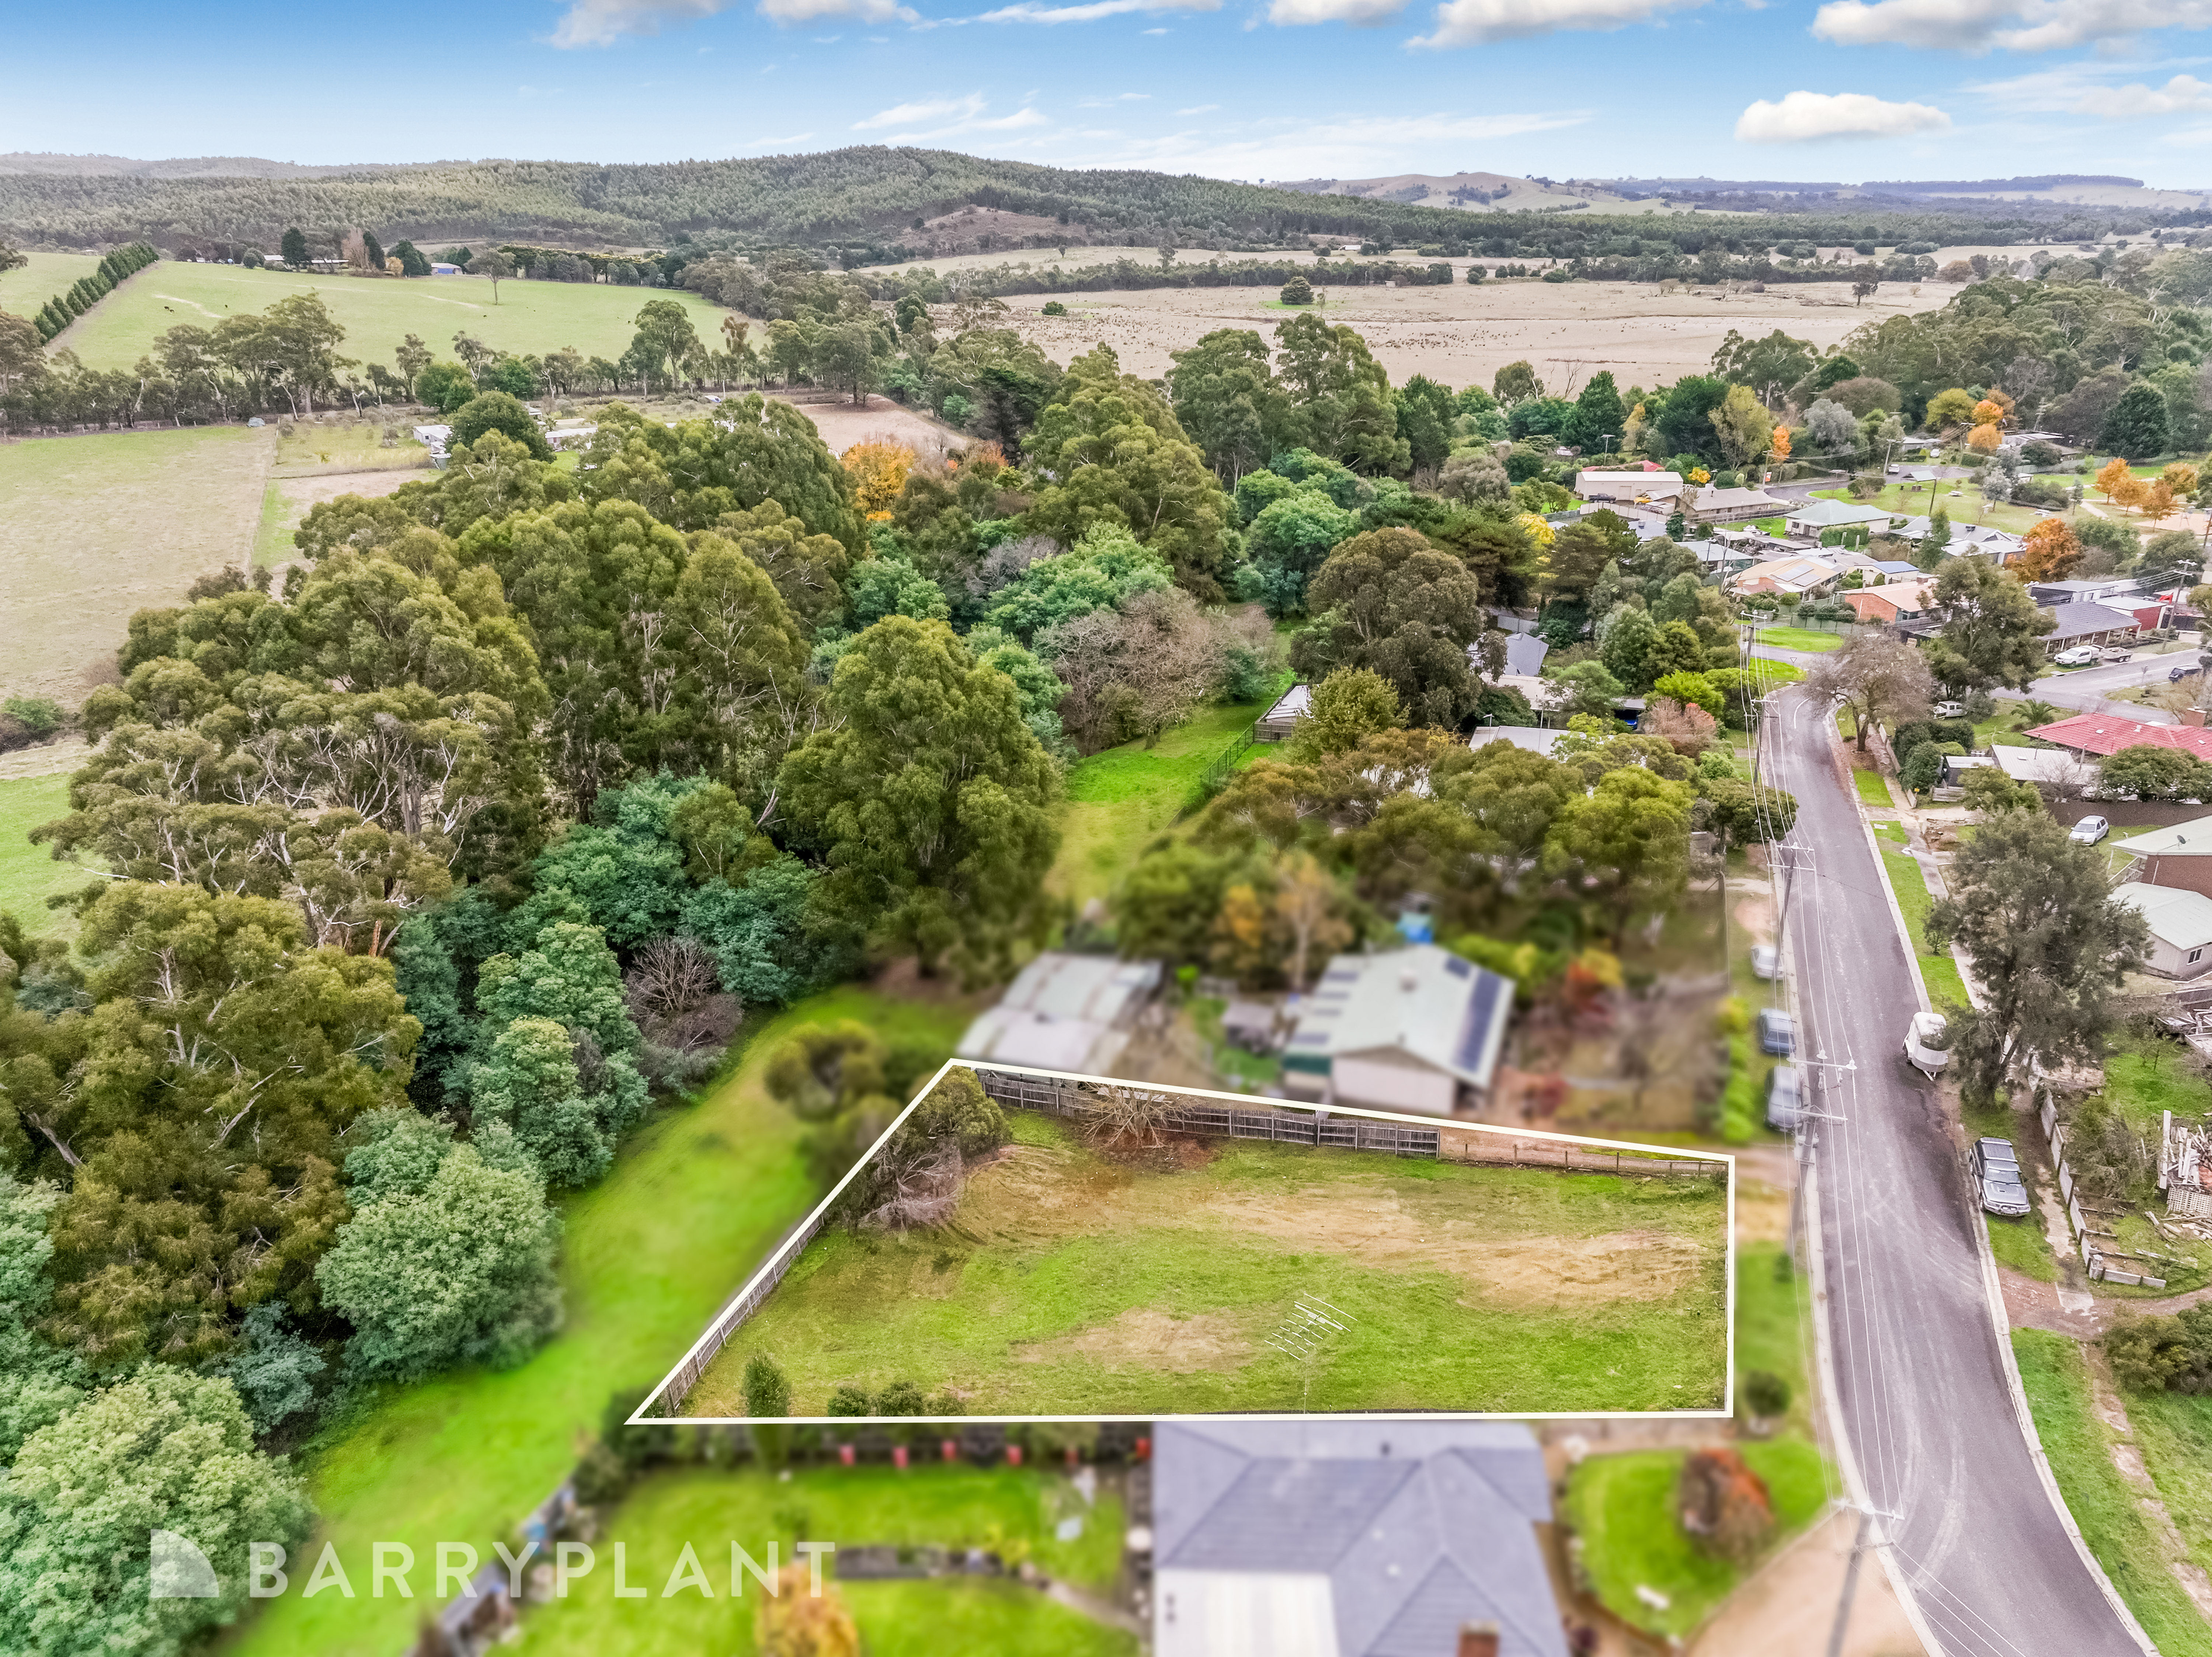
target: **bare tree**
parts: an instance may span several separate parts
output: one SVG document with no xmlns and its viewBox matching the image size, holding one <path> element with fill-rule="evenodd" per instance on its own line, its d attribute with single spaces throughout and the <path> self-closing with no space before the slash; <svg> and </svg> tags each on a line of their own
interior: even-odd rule
<svg viewBox="0 0 2212 1657">
<path fill-rule="evenodd" d="M 1851 709 L 1856 726 L 1856 746 L 1863 752 L 1872 726 L 1926 716 L 1936 692 L 1935 680 L 1919 649 L 1903 640 L 1878 634 L 1860 636 L 1818 662 L 1807 674 L 1807 687 L 1816 696 L 1826 696 Z"/>
<path fill-rule="evenodd" d="M 644 1040 L 643 1066 L 653 1080 L 666 1085 L 683 1085 L 700 1079 L 711 1070 L 742 1017 L 743 1005 L 738 997 L 720 992 L 718 968 L 712 952 L 698 940 L 687 936 L 652 940 L 640 947 L 624 981 L 624 998 Z"/>
<path fill-rule="evenodd" d="M 1118 610 L 1093 611 L 1049 628 L 1037 638 L 1037 651 L 1068 689 L 1060 706 L 1064 728 L 1086 752 L 1140 737 L 1149 743 L 1188 716 L 1220 682 L 1235 622 L 1208 616 L 1180 588 L 1133 595 Z"/>
</svg>

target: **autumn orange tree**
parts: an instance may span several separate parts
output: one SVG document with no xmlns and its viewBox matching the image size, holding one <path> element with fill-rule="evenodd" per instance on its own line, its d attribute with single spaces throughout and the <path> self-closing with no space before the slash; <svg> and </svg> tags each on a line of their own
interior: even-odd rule
<svg viewBox="0 0 2212 1657">
<path fill-rule="evenodd" d="M 1792 446 L 1789 428 L 1785 426 L 1778 424 L 1774 428 L 1771 446 L 1771 458 L 1778 463 L 1785 462 L 1791 457 Z"/>
<path fill-rule="evenodd" d="M 1971 416 L 1977 426 L 1996 426 L 2002 424 L 2008 411 L 2006 405 L 1992 398 L 1986 397 L 1974 405 Z"/>
<path fill-rule="evenodd" d="M 2172 513 L 2177 505 L 2176 492 L 2171 484 L 2162 476 L 2149 483 L 2144 489 L 2144 497 L 2141 503 L 2145 517 L 2154 520 L 2161 520 Z"/>
<path fill-rule="evenodd" d="M 2027 531 L 2023 549 L 2013 567 L 2024 580 L 2048 581 L 2064 579 L 2080 561 L 2084 551 L 2070 526 L 2062 518 L 2044 518 Z"/>
<path fill-rule="evenodd" d="M 2167 486 L 2177 498 L 2192 497 L 2199 489 L 2200 480 L 2197 468 L 2189 463 L 2177 462 L 2169 464 L 2163 470 L 2159 481 Z"/>
<path fill-rule="evenodd" d="M 1970 447 L 1984 453 L 1993 453 L 2000 447 L 2001 434 L 1999 427 L 1994 421 L 1975 425 L 1968 434 L 1967 443 Z"/>
<path fill-rule="evenodd" d="M 2109 501 L 2124 507 L 2140 507 L 2146 502 L 2149 488 L 2130 471 L 2124 458 L 2116 457 L 2096 474 L 2095 483 Z"/>
<path fill-rule="evenodd" d="M 914 450 L 889 438 L 874 438 L 853 445 L 842 456 L 842 464 L 853 480 L 855 507 L 871 521 L 886 521 L 916 458 Z"/>
</svg>

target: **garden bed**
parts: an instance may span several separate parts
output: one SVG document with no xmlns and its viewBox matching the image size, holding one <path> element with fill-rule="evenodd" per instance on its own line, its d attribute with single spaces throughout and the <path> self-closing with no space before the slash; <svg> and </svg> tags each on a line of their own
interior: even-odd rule
<svg viewBox="0 0 2212 1657">
<path fill-rule="evenodd" d="M 1055 1118 L 1009 1111 L 1014 1141 L 972 1171 L 948 1223 L 900 1234 L 824 1229 L 705 1372 L 684 1405 L 694 1417 L 742 1415 L 741 1373 L 753 1354 L 770 1356 L 790 1379 L 792 1415 L 822 1417 L 840 1387 L 876 1391 L 902 1380 L 958 1398 L 968 1415 L 1146 1416 L 1224 1411 L 1382 1410 L 1487 1411 L 1717 1409 L 1724 1404 L 1727 1191 L 1720 1181 L 1475 1167 L 1353 1150 L 1174 1137 L 1161 1149 L 1121 1153 L 1092 1149 Z M 1325 1308 L 1330 1324 L 1313 1325 L 1299 1308 Z"/>
</svg>

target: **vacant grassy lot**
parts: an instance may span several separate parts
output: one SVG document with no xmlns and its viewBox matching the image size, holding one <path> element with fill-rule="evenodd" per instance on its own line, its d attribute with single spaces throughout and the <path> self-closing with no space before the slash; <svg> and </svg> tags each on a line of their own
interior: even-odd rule
<svg viewBox="0 0 2212 1657">
<path fill-rule="evenodd" d="M 315 292 L 346 331 L 343 355 L 387 364 L 407 333 L 416 333 L 443 358 L 451 358 L 453 336 L 464 331 L 496 350 L 541 355 L 571 345 L 586 356 L 618 357 L 633 337 L 632 319 L 648 299 L 672 299 L 685 307 L 701 336 L 719 343 L 722 311 L 689 292 L 580 283 L 502 282 L 495 307 L 490 282 L 471 277 L 400 279 L 309 275 L 163 261 L 138 272 L 55 341 L 94 368 L 129 367 L 167 328 L 183 323 L 205 326 L 226 316 L 257 312 L 292 294 Z"/>
<path fill-rule="evenodd" d="M 1021 1470 L 922 1466 L 903 1474 L 883 1468 L 796 1470 L 784 1484 L 764 1473 L 688 1471 L 653 1476 L 629 1496 L 597 1544 L 602 1565 L 572 1586 L 568 1601 L 530 1611 L 526 1624 L 530 1651 L 572 1657 L 693 1657 L 693 1653 L 751 1654 L 757 1584 L 747 1579 L 743 1599 L 727 1599 L 728 1545 L 734 1540 L 758 1560 L 773 1540 L 787 1560 L 794 1540 L 820 1539 L 845 1548 L 864 1545 L 1021 1547 L 1052 1576 L 1103 1593 L 1120 1569 L 1124 1515 L 1110 1494 L 1089 1508 L 1064 1478 Z M 1134 1657 L 1136 1642 L 1013 1582 L 955 1580 L 839 1583 L 870 1654 L 973 1652 L 1024 1657 Z M 688 1541 L 705 1566 L 717 1597 L 710 1600 L 694 1590 L 665 1599 L 660 1593 Z M 611 1545 L 625 1545 L 627 1582 L 648 1587 L 646 1600 L 617 1600 L 612 1595 Z M 1063 1517 L 1084 1519 L 1082 1537 L 1062 1544 L 1054 1532 Z"/>
<path fill-rule="evenodd" d="M 1628 1623 L 1664 1636 L 1684 1636 L 1702 1624 L 1743 1579 L 1744 1570 L 1701 1551 L 1680 1525 L 1675 1508 L 1676 1490 L 1686 1452 L 1672 1448 L 1589 1457 L 1571 1473 L 1563 1514 L 1584 1541 L 1584 1561 L 1601 1602 Z M 1738 1445 L 1747 1462 L 1766 1484 L 1777 1520 L 1778 1541 L 1800 1529 L 1819 1514 L 1827 1500 L 1827 1482 L 1818 1449 L 1800 1439 Z M 1671 1601 L 1667 1611 L 1656 1611 L 1637 1598 L 1639 1585 L 1656 1588 Z"/>
<path fill-rule="evenodd" d="M 73 707 L 108 673 L 134 610 L 178 603 L 194 578 L 244 557 L 254 541 L 275 434 L 266 428 L 211 428 L 106 434 L 28 440 L 0 446 L 0 694 L 46 695 Z"/>
<path fill-rule="evenodd" d="M 2170 1393 L 2127 1395 L 2124 1405 L 2146 1467 L 2179 1533 L 2191 1561 L 2212 1571 L 2212 1398 Z"/>
<path fill-rule="evenodd" d="M 733 1071 L 694 1105 L 665 1111 L 629 1139 L 605 1181 L 566 1201 L 562 1266 L 567 1323 L 561 1336 L 512 1371 L 458 1373 L 384 1394 L 309 1450 L 304 1463 L 323 1525 L 314 1545 L 331 1540 L 358 1579 L 374 1539 L 404 1540 L 427 1562 L 438 1539 L 468 1541 L 483 1555 L 566 1475 L 613 1392 L 650 1385 L 817 1193 L 801 1163 L 797 1124 L 761 1089 L 768 1053 L 800 1024 L 856 1017 L 888 1037 L 932 1040 L 948 1053 L 966 1018 L 849 987 L 814 998 L 762 1024 Z M 389 1657 L 415 1636 L 421 1602 L 324 1596 L 276 1599 L 223 1649 L 262 1657 Z"/>
<path fill-rule="evenodd" d="M 1930 516 L 1935 507 L 1942 507 L 1954 525 L 1982 525 L 2021 533 L 2047 514 L 2036 508 L 2008 502 L 1991 503 L 1985 501 L 1978 483 L 1971 478 L 1938 479 L 1932 483 L 1889 484 L 1870 499 L 1862 502 L 1845 488 L 1814 491 L 1815 497 L 1883 508 L 1905 518 Z"/>
<path fill-rule="evenodd" d="M 1399 1159 L 1364 1152 L 1205 1140 L 1123 1157 L 1086 1150 L 1056 1119 L 1014 1111 L 1015 1144 L 971 1174 L 955 1217 L 943 1228 L 892 1235 L 834 1229 L 816 1240 L 691 1395 L 690 1414 L 742 1415 L 738 1379 L 749 1356 L 771 1353 L 791 1377 L 794 1413 L 820 1415 L 840 1384 L 877 1389 L 902 1378 L 961 1393 L 970 1414 L 1140 1415 L 1188 1411 L 1421 1408 L 1485 1411 L 1712 1408 L 1721 1400 L 1724 1375 L 1725 1199 L 1717 1182 L 1560 1175 Z M 1268 1344 L 1301 1297 L 1316 1295 L 1348 1316 L 1304 1358 Z"/>
<path fill-rule="evenodd" d="M 1780 625 L 1759 627 L 1755 636 L 1758 643 L 1781 648 L 1813 652 L 1826 652 L 1839 649 L 1847 641 L 1843 636 L 1817 629 Z"/>
<path fill-rule="evenodd" d="M 13 913 L 33 935 L 62 932 L 74 924 L 74 917 L 58 917 L 45 905 L 49 895 L 82 887 L 89 878 L 79 865 L 52 860 L 46 847 L 31 846 L 27 837 L 32 828 L 61 816 L 67 810 L 68 774 L 0 780 L 0 913 Z"/>
<path fill-rule="evenodd" d="M 1131 743 L 1080 759 L 1069 768 L 1061 824 L 1062 844 L 1048 883 L 1050 890 L 1081 904 L 1110 891 L 1153 837 L 1170 828 L 1210 763 L 1275 700 L 1273 696 L 1260 702 L 1213 706 L 1164 736 L 1154 747 Z"/>
<path fill-rule="evenodd" d="M 2112 1460 L 2113 1435 L 2096 1414 L 2085 1361 L 2076 1344 L 2066 1337 L 2034 1330 L 2014 1330 L 2014 1348 L 2040 1442 L 2069 1508 L 2094 1556 L 2165 1657 L 2212 1657 L 2212 1633 L 2167 1564 L 2165 1551 L 2135 1491 Z"/>
<path fill-rule="evenodd" d="M 94 273 L 100 262 L 97 255 L 30 252 L 26 266 L 0 273 L 0 310 L 29 319 L 46 300 L 65 291 L 79 279 Z"/>
</svg>

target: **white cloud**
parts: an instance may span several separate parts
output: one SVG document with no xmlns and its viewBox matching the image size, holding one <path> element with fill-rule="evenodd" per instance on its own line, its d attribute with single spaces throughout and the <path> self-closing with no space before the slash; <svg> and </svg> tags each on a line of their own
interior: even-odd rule
<svg viewBox="0 0 2212 1657">
<path fill-rule="evenodd" d="M 989 23 L 1030 23 L 1048 25 L 1095 21 L 1113 16 L 1139 13 L 1153 14 L 1166 11 L 1212 11 L 1219 9 L 1221 0 L 1089 0 L 1084 3 L 1053 5 L 1037 3 L 1037 0 L 1021 0 L 1018 3 L 980 15 L 974 21 Z"/>
<path fill-rule="evenodd" d="M 2083 95 L 2070 106 L 2076 111 L 2114 119 L 2138 118 L 2187 111 L 2212 109 L 2212 85 L 2187 75 L 2174 75 L 2163 87 L 2155 88 L 2142 83 L 2097 88 Z"/>
<path fill-rule="evenodd" d="M 1370 27 L 1389 21 L 1403 10 L 1407 0 L 1272 0 L 1267 21 L 1281 26 L 1301 26 L 1340 21 L 1359 27 Z"/>
<path fill-rule="evenodd" d="M 658 34 L 664 27 L 697 21 L 726 10 L 731 0 L 574 0 L 550 36 L 553 46 L 566 48 L 610 45 L 627 36 Z M 781 24 L 806 22 L 830 17 L 849 17 L 869 22 L 919 21 L 919 15 L 896 0 L 758 0 L 758 14 Z"/>
<path fill-rule="evenodd" d="M 955 115 L 970 117 L 979 114 L 987 105 L 981 94 L 971 94 L 960 100 L 940 100 L 905 103 L 890 108 L 854 124 L 854 130 L 872 130 L 887 126 L 908 124 Z"/>
<path fill-rule="evenodd" d="M 1149 100 L 1152 94 L 1132 93 L 1124 93 L 1107 98 L 1081 100 L 1078 106 L 1083 108 L 1105 108 L 1121 103 Z"/>
<path fill-rule="evenodd" d="M 1210 104 L 1180 109 L 1175 112 L 1180 117 L 1185 117 L 1213 112 L 1222 107 L 1218 105 Z"/>
<path fill-rule="evenodd" d="M 916 139 L 932 139 L 977 132 L 1009 132 L 1049 124 L 1048 118 L 1033 107 L 1025 106 L 1005 116 L 986 117 L 987 101 L 981 94 L 970 94 L 961 99 L 918 101 L 896 106 L 854 124 L 853 130 L 869 131 L 896 125 L 916 129 L 890 134 L 888 142 L 902 143 Z"/>
<path fill-rule="evenodd" d="M 1739 141 L 1765 143 L 1801 142 L 1839 137 L 1891 137 L 1950 126 L 1950 118 L 1940 109 L 1917 103 L 1891 102 L 1864 94 L 1822 94 L 1802 90 L 1789 94 L 1778 103 L 1759 100 L 1746 108 L 1734 132 Z"/>
<path fill-rule="evenodd" d="M 1820 7 L 1812 27 L 1814 35 L 1843 45 L 1894 44 L 1981 52 L 1995 47 L 2020 52 L 2043 52 L 2123 39 L 2147 31 L 2171 28 L 2197 30 L 2212 27 L 2212 0 L 1833 0 Z"/>
<path fill-rule="evenodd" d="M 1608 31 L 1654 20 L 1665 12 L 1704 4 L 1704 0 L 1448 0 L 1436 8 L 1434 33 L 1408 41 L 1410 46 L 1435 48 L 1454 47 L 1563 31 Z M 1369 21 L 1364 15 L 1378 0 L 1338 0 L 1348 21 Z M 1318 9 L 1331 0 L 1298 0 Z"/>
</svg>

